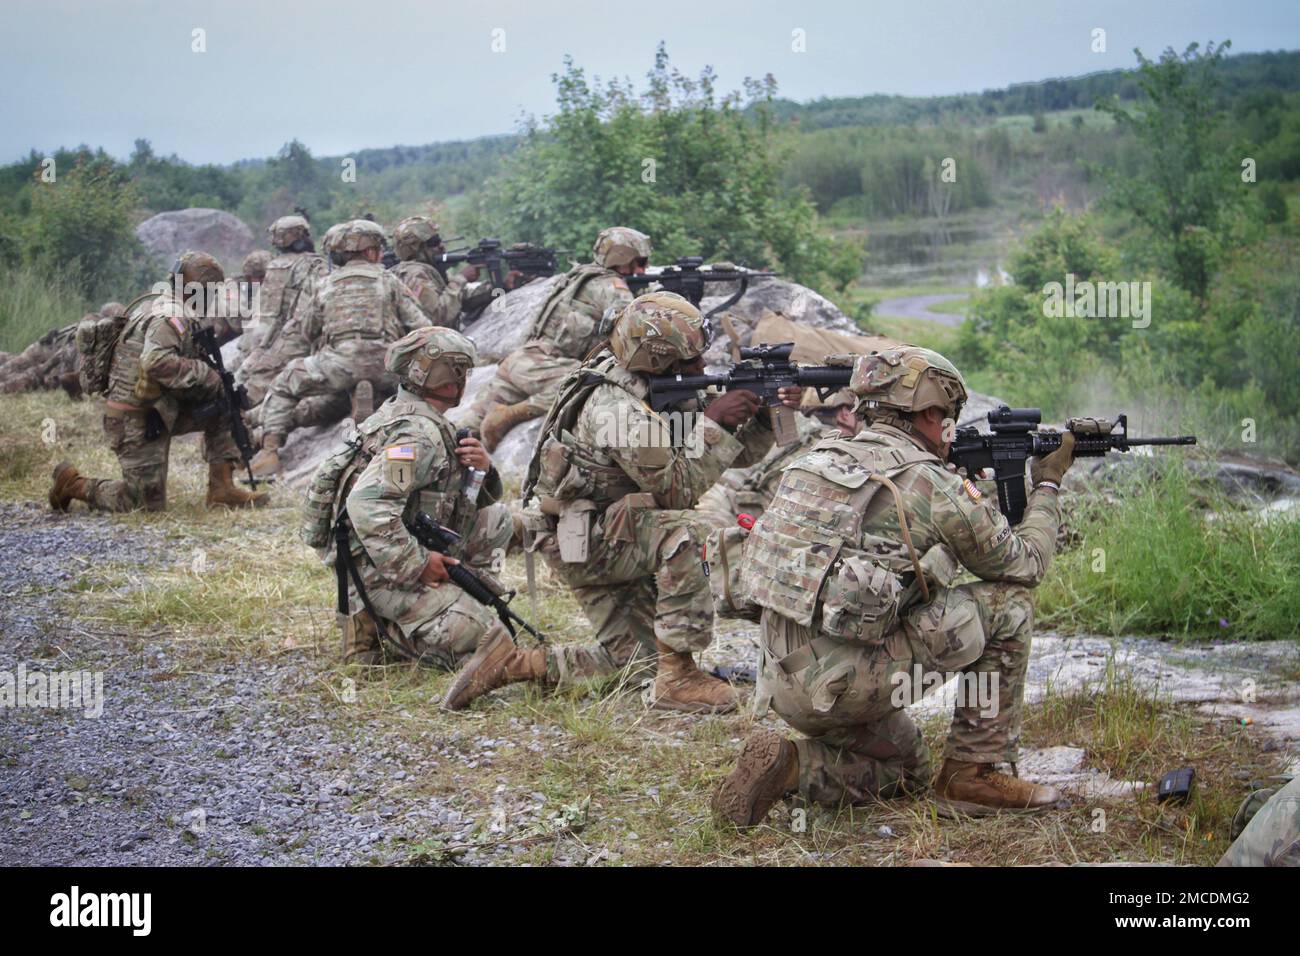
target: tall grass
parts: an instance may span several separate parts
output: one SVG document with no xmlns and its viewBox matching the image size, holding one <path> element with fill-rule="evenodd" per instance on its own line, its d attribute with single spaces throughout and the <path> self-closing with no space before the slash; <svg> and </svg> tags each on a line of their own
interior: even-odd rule
<svg viewBox="0 0 1300 956">
<path fill-rule="evenodd" d="M 1185 468 L 1176 463 L 1159 472 L 1153 469 L 1121 478 L 1107 502 L 1099 494 L 1085 501 L 1073 519 L 1080 541 L 1058 557 L 1038 594 L 1038 608 L 1046 625 L 1117 634 L 1138 632 L 1250 640 L 1300 637 L 1300 522 L 1291 517 L 1242 510 L 1195 483 Z"/>
<path fill-rule="evenodd" d="M 91 306 L 84 298 L 72 277 L 57 274 L 51 275 L 30 265 L 0 267 L 0 351 L 18 352 L 51 330 L 78 320 Z"/>
</svg>

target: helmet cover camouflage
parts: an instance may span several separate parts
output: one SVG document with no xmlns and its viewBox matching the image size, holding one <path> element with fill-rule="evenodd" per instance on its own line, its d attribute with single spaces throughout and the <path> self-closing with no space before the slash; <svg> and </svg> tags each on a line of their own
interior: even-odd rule
<svg viewBox="0 0 1300 956">
<path fill-rule="evenodd" d="M 593 259 L 596 264 L 611 269 L 630 264 L 639 259 L 649 259 L 651 252 L 650 237 L 638 231 L 627 227 L 610 227 L 599 233 L 593 249 Z"/>
<path fill-rule="evenodd" d="M 960 372 L 943 356 L 931 350 L 912 346 L 903 346 L 873 353 L 857 359 L 848 388 L 860 399 L 857 411 L 865 417 L 876 417 L 882 412 L 918 412 L 933 407 L 943 408 L 956 418 L 967 399 L 967 390 Z"/>
<path fill-rule="evenodd" d="M 125 316 L 125 307 L 122 303 L 114 301 L 104 303 L 100 308 L 99 315 L 104 318 Z"/>
<path fill-rule="evenodd" d="M 638 296 L 615 318 L 610 336 L 610 347 L 620 365 L 630 371 L 661 375 L 677 362 L 693 360 L 703 353 L 708 343 L 703 320 L 698 310 L 684 297 L 671 292 L 655 291 Z"/>
<path fill-rule="evenodd" d="M 331 252 L 362 252 L 372 248 L 381 250 L 386 244 L 386 236 L 381 226 L 371 221 L 363 219 L 356 219 L 347 223 L 332 245 Z"/>
<path fill-rule="evenodd" d="M 278 248 L 289 248 L 297 239 L 310 239 L 310 226 L 306 218 L 299 215 L 287 215 L 279 218 L 272 223 L 268 230 L 271 243 Z"/>
<path fill-rule="evenodd" d="M 425 216 L 414 216 L 401 221 L 394 230 L 394 250 L 400 260 L 406 261 L 417 258 L 427 246 L 430 240 L 439 237 L 438 225 Z"/>
<path fill-rule="evenodd" d="M 322 249 L 327 255 L 335 250 L 335 243 L 350 223 L 346 222 L 337 223 L 329 227 L 322 238 Z"/>
<path fill-rule="evenodd" d="M 469 371 L 478 362 L 474 342 L 461 333 L 449 328 L 434 326 L 416 329 L 390 345 L 385 355 L 385 368 L 399 377 L 405 386 L 417 392 L 428 392 L 450 385 L 457 385 L 463 391 Z"/>
<path fill-rule="evenodd" d="M 174 271 L 179 272 L 185 284 L 196 283 L 204 284 L 209 283 L 222 282 L 225 277 L 223 268 L 214 257 L 206 253 L 194 251 L 186 251 L 178 257 Z"/>
<path fill-rule="evenodd" d="M 806 411 L 824 410 L 828 411 L 844 407 L 853 408 L 857 403 L 857 398 L 849 388 L 843 388 L 836 391 L 823 400 L 819 395 L 816 389 L 808 388 L 804 391 L 800 405 L 801 410 Z"/>
<path fill-rule="evenodd" d="M 260 280 L 264 278 L 271 257 L 270 253 L 264 250 L 255 250 L 246 256 L 241 265 L 241 273 L 245 279 Z"/>
</svg>

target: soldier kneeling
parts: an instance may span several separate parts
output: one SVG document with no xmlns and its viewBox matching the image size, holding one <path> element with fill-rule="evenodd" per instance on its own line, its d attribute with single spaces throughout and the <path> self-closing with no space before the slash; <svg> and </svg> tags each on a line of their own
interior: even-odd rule
<svg viewBox="0 0 1300 956">
<path fill-rule="evenodd" d="M 379 664 L 390 650 L 450 669 L 472 654 L 484 636 L 504 631 L 492 612 L 448 580 L 448 568 L 463 560 L 482 578 L 503 558 L 514 530 L 508 506 L 498 501 L 502 494 L 501 480 L 483 446 L 475 438 L 458 438 L 444 414 L 462 400 L 467 374 L 477 360 L 473 343 L 455 330 L 429 326 L 409 333 L 388 347 L 384 367 L 401 381 L 397 394 L 357 427 L 360 436 L 321 463 L 309 493 L 308 543 L 326 553 L 343 526 L 351 563 L 362 583 L 364 596 L 349 575 L 349 606 L 358 612 L 345 620 L 344 661 Z M 455 557 L 425 549 L 406 527 L 421 510 L 459 535 L 463 544 Z M 374 615 L 396 646 L 381 644 Z"/>
<path fill-rule="evenodd" d="M 777 801 L 796 790 L 811 802 L 834 807 L 922 790 L 930 783 L 930 751 L 904 708 L 941 682 L 928 680 L 901 694 L 917 674 L 958 674 L 967 691 L 975 679 L 994 682 L 996 706 L 959 695 L 935 789 L 938 807 L 943 814 L 1043 809 L 1059 800 L 1057 791 L 996 771 L 996 764 L 1017 761 L 1025 676 L 1030 650 L 1033 605 L 1029 590 L 1041 581 L 1054 554 L 1060 520 L 1058 486 L 1073 457 L 1073 438 L 1067 433 L 1059 450 L 1032 464 L 1032 493 L 1022 522 L 1014 529 L 973 483 L 944 468 L 954 424 L 968 395 L 962 377 L 946 359 L 929 350 L 903 346 L 857 360 L 850 385 L 868 427 L 852 438 L 829 437 L 789 464 L 771 506 L 755 526 L 742 563 L 741 586 L 761 611 L 762 664 L 755 703 L 760 717 L 769 705 L 805 738 L 792 742 L 769 730 L 755 730 L 747 738 L 738 764 L 713 797 L 714 813 L 742 828 L 759 823 Z M 962 567 L 982 581 L 954 587 Z"/>
</svg>

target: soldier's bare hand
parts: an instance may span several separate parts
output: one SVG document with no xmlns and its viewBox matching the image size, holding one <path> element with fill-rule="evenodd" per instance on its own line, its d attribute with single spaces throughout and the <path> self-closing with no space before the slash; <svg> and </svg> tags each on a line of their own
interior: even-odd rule
<svg viewBox="0 0 1300 956">
<path fill-rule="evenodd" d="M 488 452 L 477 438 L 467 437 L 460 440 L 455 452 L 457 459 L 463 467 L 480 469 L 484 471 L 490 471 L 492 463 Z"/>
<path fill-rule="evenodd" d="M 713 400 L 702 413 L 717 422 L 725 428 L 733 430 L 751 419 L 761 406 L 760 398 L 754 393 L 745 389 L 732 389 Z"/>
<path fill-rule="evenodd" d="M 458 560 L 437 552 L 430 552 L 425 565 L 420 575 L 419 580 L 428 587 L 435 588 L 439 587 L 441 583 L 449 579 L 448 567 L 459 564 Z"/>
<path fill-rule="evenodd" d="M 778 390 L 778 397 L 782 404 L 791 408 L 798 409 L 801 405 L 803 394 L 803 389 L 798 386 L 784 386 Z"/>
</svg>

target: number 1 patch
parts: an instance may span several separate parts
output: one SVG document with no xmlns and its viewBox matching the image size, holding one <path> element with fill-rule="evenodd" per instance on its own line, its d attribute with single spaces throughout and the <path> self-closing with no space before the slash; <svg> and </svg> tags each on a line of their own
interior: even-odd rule
<svg viewBox="0 0 1300 956">
<path fill-rule="evenodd" d="M 408 445 L 397 445 L 388 447 L 385 451 L 385 474 L 387 481 L 395 487 L 397 491 L 403 493 L 409 490 L 414 480 L 414 465 L 416 457 L 416 452 L 414 446 Z"/>
</svg>

